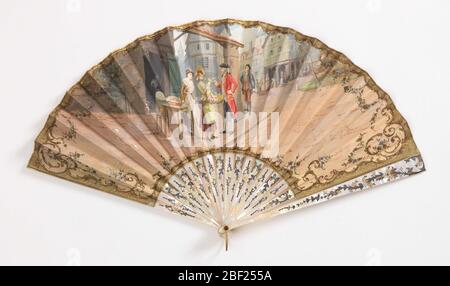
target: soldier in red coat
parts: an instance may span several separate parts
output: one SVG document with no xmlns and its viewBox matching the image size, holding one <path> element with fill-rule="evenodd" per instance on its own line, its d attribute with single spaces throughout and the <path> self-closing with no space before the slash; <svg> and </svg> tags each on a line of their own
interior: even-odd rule
<svg viewBox="0 0 450 286">
<path fill-rule="evenodd" d="M 237 107 L 235 99 L 236 95 L 236 91 L 238 87 L 238 83 L 231 74 L 229 70 L 229 65 L 223 62 L 220 66 L 222 73 L 222 81 L 218 83 L 218 87 L 222 89 L 222 92 L 224 96 L 224 116 L 228 112 L 233 112 L 234 119 L 237 119 Z"/>
</svg>

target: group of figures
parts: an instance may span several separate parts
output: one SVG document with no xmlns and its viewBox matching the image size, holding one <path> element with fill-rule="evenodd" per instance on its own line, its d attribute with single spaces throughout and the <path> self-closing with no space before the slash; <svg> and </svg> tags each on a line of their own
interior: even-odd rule
<svg viewBox="0 0 450 286">
<path fill-rule="evenodd" d="M 219 66 L 221 70 L 221 80 L 209 78 L 205 75 L 204 68 L 200 66 L 195 70 L 195 74 L 191 69 L 186 69 L 186 77 L 183 79 L 181 89 L 181 104 L 186 107 L 187 114 L 194 126 L 201 126 L 202 131 L 209 130 L 210 135 L 210 139 L 214 139 L 218 130 L 222 128 L 219 123 L 224 122 L 223 120 L 228 114 L 232 115 L 232 119 L 237 120 L 238 111 L 237 100 L 237 94 L 239 87 L 244 101 L 245 111 L 251 112 L 251 95 L 256 92 L 256 83 L 254 75 L 252 74 L 250 65 L 246 65 L 244 70 L 241 74 L 239 82 L 234 78 L 230 71 L 230 66 L 224 63 Z"/>
</svg>

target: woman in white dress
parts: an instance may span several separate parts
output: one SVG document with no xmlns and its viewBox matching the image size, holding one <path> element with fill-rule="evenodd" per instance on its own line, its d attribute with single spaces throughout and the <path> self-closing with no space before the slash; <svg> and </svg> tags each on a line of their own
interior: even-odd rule
<svg viewBox="0 0 450 286">
<path fill-rule="evenodd" d="M 181 101 L 182 105 L 186 106 L 186 111 L 189 117 L 191 122 L 191 126 L 187 126 L 192 133 L 196 126 L 200 126 L 199 120 L 200 116 L 200 112 L 196 102 L 195 95 L 195 88 L 194 84 L 193 79 L 194 74 L 193 74 L 192 70 L 188 69 L 186 71 L 186 77 L 183 79 L 181 89 Z M 195 127 L 192 130 L 192 124 Z"/>
</svg>

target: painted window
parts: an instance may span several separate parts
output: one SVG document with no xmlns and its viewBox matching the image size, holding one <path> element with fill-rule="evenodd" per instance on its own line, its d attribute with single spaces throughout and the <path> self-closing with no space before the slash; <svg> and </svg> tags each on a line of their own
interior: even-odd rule
<svg viewBox="0 0 450 286">
<path fill-rule="evenodd" d="M 209 58 L 207 57 L 203 57 L 202 62 L 203 67 L 206 69 L 210 68 L 209 67 Z"/>
</svg>

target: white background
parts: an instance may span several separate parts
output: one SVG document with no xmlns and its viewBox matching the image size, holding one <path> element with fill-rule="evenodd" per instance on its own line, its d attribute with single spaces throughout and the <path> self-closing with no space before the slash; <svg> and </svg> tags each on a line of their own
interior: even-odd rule
<svg viewBox="0 0 450 286">
<path fill-rule="evenodd" d="M 450 1 L 391 1 L 381 0 L 329 1 L 270 1 L 262 0 L 154 1 L 68 0 L 10 1 L 0 3 L 0 72 L 1 116 L 0 257 L 0 264 L 96 265 L 101 264 L 191 265 L 206 264 L 347 265 L 450 264 L 450 192 L 449 188 L 450 118 Z M 409 123 L 428 170 L 424 173 L 371 191 L 352 195 L 308 209 L 249 226 L 232 233 L 229 252 L 224 252 L 222 240 L 213 229 L 173 215 L 27 169 L 26 165 L 33 148 L 33 140 L 44 125 L 47 115 L 59 102 L 65 91 L 79 79 L 84 72 L 114 50 L 142 35 L 151 33 L 168 25 L 176 25 L 200 19 L 216 19 L 225 17 L 264 21 L 283 26 L 288 26 L 319 39 L 343 53 L 372 75 L 376 82 L 388 92 Z"/>
</svg>

